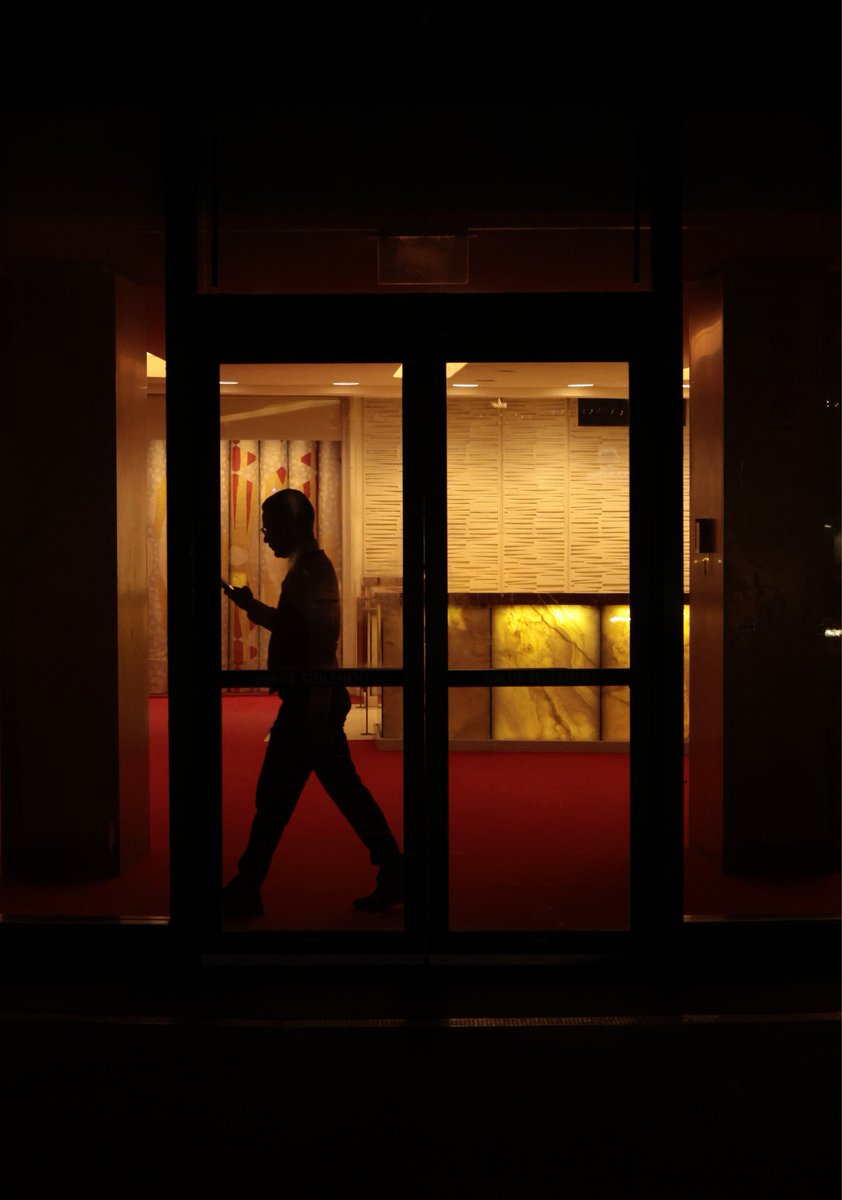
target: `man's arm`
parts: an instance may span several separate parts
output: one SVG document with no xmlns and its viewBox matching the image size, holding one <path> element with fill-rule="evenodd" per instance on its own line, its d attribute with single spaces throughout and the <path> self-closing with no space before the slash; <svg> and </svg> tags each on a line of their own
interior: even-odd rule
<svg viewBox="0 0 842 1200">
<path fill-rule="evenodd" d="M 249 586 L 237 587 L 229 585 L 222 581 L 222 591 L 231 599 L 234 604 L 243 609 L 250 621 L 270 631 L 274 631 L 277 614 L 277 610 L 256 599 Z"/>
<path fill-rule="evenodd" d="M 335 669 L 339 621 L 339 603 L 335 580 L 331 570 L 331 575 L 316 574 L 315 579 L 309 572 L 303 573 L 301 593 L 296 598 L 307 629 L 307 667 L 312 670 Z M 329 721 L 334 688 L 322 685 L 309 687 L 308 695 L 307 739 L 312 748 L 317 748 L 329 744 L 333 736 Z"/>
</svg>

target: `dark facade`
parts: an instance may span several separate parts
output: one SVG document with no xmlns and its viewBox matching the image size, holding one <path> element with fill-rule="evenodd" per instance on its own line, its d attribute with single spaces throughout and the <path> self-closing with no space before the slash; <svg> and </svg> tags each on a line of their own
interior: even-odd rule
<svg viewBox="0 0 842 1200">
<path fill-rule="evenodd" d="M 839 485 L 837 68 L 828 31 L 817 26 L 784 33 L 689 20 L 678 30 L 657 13 L 604 34 L 543 13 L 518 32 L 446 19 L 427 6 L 395 26 L 370 16 L 328 41 L 300 23 L 271 30 L 221 17 L 196 34 L 167 26 L 163 51 L 95 59 L 87 76 L 46 53 L 47 94 L 35 97 L 27 80 L 7 85 L 4 265 L 8 395 L 8 439 L 19 449 L 49 437 L 116 463 L 63 477 L 60 513 L 50 487 L 23 501 L 17 475 L 5 479 L 14 561 L 38 563 L 34 600 L 12 588 L 4 596 L 4 874 L 29 878 L 90 852 L 85 827 L 118 829 L 88 873 L 114 876 L 144 855 L 146 715 L 131 682 L 142 677 L 142 585 L 129 528 L 144 465 L 130 447 L 139 412 L 143 349 L 167 360 L 169 487 L 169 718 L 171 918 L 106 935 L 144 938 L 192 961 L 212 956 L 361 954 L 406 959 L 619 952 L 736 936 L 715 917 L 742 915 L 739 937 L 792 933 L 818 937 L 839 909 L 817 901 L 725 914 L 689 900 L 682 881 L 681 578 L 682 368 L 690 368 L 690 522 L 714 521 L 714 540 L 690 550 L 690 841 L 725 876 L 762 876 L 786 898 L 793 882 L 838 872 L 838 593 Z M 629 361 L 633 395 L 661 398 L 631 429 L 631 593 L 638 601 L 632 672 L 614 680 L 633 687 L 628 929 L 456 932 L 448 926 L 446 693 L 478 681 L 448 674 L 443 364 L 462 355 L 477 361 Z M 218 670 L 219 613 L 205 597 L 218 572 L 218 366 L 227 362 L 394 362 L 404 362 L 404 662 L 399 676 L 348 668 L 346 683 L 404 688 L 406 841 L 412 863 L 403 932 L 261 935 L 220 929 L 219 689 L 243 682 Z M 68 715 L 62 755 L 44 755 L 38 730 L 44 680 L 79 678 L 74 642 L 29 634 L 50 627 L 55 571 L 64 577 L 69 617 L 106 681 L 77 730 Z M 89 767 L 77 750 L 92 722 L 103 741 L 99 773 L 69 822 L 55 783 Z M 11 923 L 8 940 L 25 953 L 28 936 L 77 936 L 42 913 L 44 929 Z M 359 88 L 349 83 L 340 48 L 368 66 Z M 514 67 L 531 62 L 534 89 L 514 85 Z M 63 376 L 84 341 L 84 379 Z M 72 548 L 83 528 L 91 541 L 84 569 Z M 588 686 L 559 668 L 547 685 Z"/>
</svg>

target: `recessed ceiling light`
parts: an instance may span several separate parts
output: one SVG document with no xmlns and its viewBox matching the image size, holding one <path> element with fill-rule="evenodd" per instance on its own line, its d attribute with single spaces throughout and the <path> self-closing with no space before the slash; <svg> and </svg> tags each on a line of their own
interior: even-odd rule
<svg viewBox="0 0 842 1200">
<path fill-rule="evenodd" d="M 348 387 L 359 386 L 359 381 L 334 381 L 331 386 L 344 387 Z"/>
<path fill-rule="evenodd" d="M 683 383 L 682 385 L 683 389 L 690 389 L 690 384 L 688 383 Z"/>
<path fill-rule="evenodd" d="M 450 386 L 457 388 L 478 388 L 480 384 L 476 383 L 455 383 Z"/>
<path fill-rule="evenodd" d="M 578 388 L 592 387 L 596 386 L 592 383 L 569 383 L 564 386 L 571 388 Z"/>
<path fill-rule="evenodd" d="M 238 381 L 224 380 L 220 380 L 220 385 L 231 386 L 238 385 Z"/>
</svg>

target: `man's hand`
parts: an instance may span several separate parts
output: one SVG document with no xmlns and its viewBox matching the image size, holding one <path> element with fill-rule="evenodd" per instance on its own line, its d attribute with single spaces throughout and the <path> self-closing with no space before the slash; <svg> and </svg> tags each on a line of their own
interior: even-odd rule
<svg viewBox="0 0 842 1200">
<path fill-rule="evenodd" d="M 223 591 L 232 601 L 236 605 L 240 608 L 246 610 L 252 604 L 254 597 L 252 591 L 248 585 L 241 587 L 236 587 L 229 584 L 224 580 L 221 580 L 221 586 Z"/>
</svg>

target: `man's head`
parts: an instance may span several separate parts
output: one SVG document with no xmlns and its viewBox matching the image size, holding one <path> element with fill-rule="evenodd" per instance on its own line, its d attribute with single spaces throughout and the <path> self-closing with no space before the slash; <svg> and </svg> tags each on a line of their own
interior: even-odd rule
<svg viewBox="0 0 842 1200">
<path fill-rule="evenodd" d="M 304 543 L 314 538 L 314 509 L 306 494 L 292 488 L 272 493 L 262 505 L 264 540 L 277 557 L 290 557 Z"/>
</svg>

